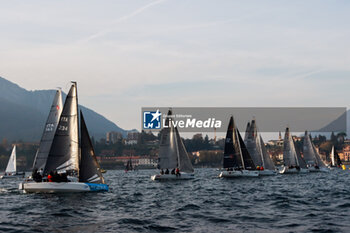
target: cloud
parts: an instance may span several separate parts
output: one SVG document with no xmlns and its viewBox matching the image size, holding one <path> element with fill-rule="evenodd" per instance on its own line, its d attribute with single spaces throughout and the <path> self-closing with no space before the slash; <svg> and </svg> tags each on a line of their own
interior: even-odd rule
<svg viewBox="0 0 350 233">
<path fill-rule="evenodd" d="M 117 19 L 113 22 L 111 27 L 105 29 L 91 35 L 79 41 L 80 42 L 87 42 L 93 40 L 97 38 L 102 37 L 109 33 L 114 31 L 115 30 L 115 26 L 136 16 L 140 14 L 150 8 L 154 6 L 162 3 L 166 1 L 164 0 L 157 0 L 155 1 L 150 3 L 137 9 L 129 14 L 123 16 Z"/>
</svg>

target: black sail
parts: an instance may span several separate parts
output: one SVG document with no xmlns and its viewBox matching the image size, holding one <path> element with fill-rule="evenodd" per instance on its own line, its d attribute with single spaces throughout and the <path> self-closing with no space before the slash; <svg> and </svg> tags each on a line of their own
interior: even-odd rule
<svg viewBox="0 0 350 233">
<path fill-rule="evenodd" d="M 97 160 L 89 134 L 86 125 L 82 112 L 80 112 L 81 126 L 81 159 L 80 164 L 79 181 L 81 182 L 96 183 L 100 183 L 105 184 L 104 179 L 101 172 L 101 169 Z"/>
<path fill-rule="evenodd" d="M 53 101 L 49 115 L 46 122 L 44 132 L 43 132 L 38 151 L 37 151 L 33 167 L 33 171 L 35 169 L 41 170 L 39 169 L 44 169 L 47 159 L 57 127 L 60 117 L 62 109 L 62 103 L 61 90 L 57 90 Z"/>
<path fill-rule="evenodd" d="M 242 156 L 244 163 L 244 168 L 247 170 L 255 170 L 256 168 L 256 167 L 246 147 L 238 129 L 236 129 L 239 140 Z"/>
<path fill-rule="evenodd" d="M 48 156 L 45 168 L 43 173 L 49 173 L 52 171 L 65 171 L 78 174 L 79 170 L 79 142 L 78 136 L 79 132 L 78 127 L 78 122 L 77 107 L 78 109 L 77 92 L 76 83 L 73 83 L 67 96 L 65 102 L 56 131 Z"/>
<path fill-rule="evenodd" d="M 229 123 L 225 140 L 224 156 L 223 165 L 224 168 L 241 168 L 242 166 L 242 162 L 239 149 L 236 131 L 234 123 L 233 117 L 231 116 Z"/>
</svg>

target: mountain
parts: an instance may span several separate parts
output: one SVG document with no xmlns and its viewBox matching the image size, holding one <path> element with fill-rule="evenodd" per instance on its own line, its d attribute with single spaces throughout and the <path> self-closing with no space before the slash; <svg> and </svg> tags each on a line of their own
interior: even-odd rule
<svg viewBox="0 0 350 233">
<path fill-rule="evenodd" d="M 27 142 L 32 142 L 39 141 L 54 97 L 55 90 L 43 90 L 29 91 L 1 77 L 0 78 L 0 140 L 6 139 L 11 142 L 21 140 Z M 125 136 L 128 132 L 122 129 L 101 115 L 86 107 L 79 105 L 79 107 L 83 112 L 91 136 L 95 137 L 96 140 L 105 137 L 107 131 L 112 131 L 120 132 Z M 66 95 L 63 93 L 63 102 Z"/>
</svg>

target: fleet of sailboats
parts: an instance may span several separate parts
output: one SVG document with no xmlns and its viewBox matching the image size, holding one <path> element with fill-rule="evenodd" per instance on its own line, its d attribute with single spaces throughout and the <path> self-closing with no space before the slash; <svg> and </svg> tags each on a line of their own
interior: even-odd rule
<svg viewBox="0 0 350 233">
<path fill-rule="evenodd" d="M 18 186 L 24 192 L 41 192 L 45 193 L 72 192 L 108 191 L 108 187 L 105 183 L 103 172 L 98 163 L 82 111 L 79 116 L 78 111 L 77 84 L 73 81 L 63 106 L 61 89 L 56 91 L 33 164 L 33 174 Z M 247 124 L 244 141 L 235 123 L 233 116 L 231 116 L 226 134 L 223 159 L 223 169 L 219 176 L 223 178 L 254 177 L 270 175 L 283 174 L 292 174 L 314 172 L 329 172 L 330 168 L 343 167 L 340 159 L 333 146 L 330 155 L 331 163 L 328 167 L 322 160 L 307 130 L 304 135 L 302 153 L 299 152 L 288 127 L 286 128 L 283 143 L 283 166 L 278 170 L 266 150 L 265 144 L 259 132 L 255 118 Z M 151 176 L 151 180 L 185 180 L 194 178 L 194 170 L 186 149 L 175 124 L 172 124 L 174 112 L 170 109 L 165 120 L 165 126 L 161 131 L 160 144 L 158 158 L 158 167 L 161 173 Z M 16 165 L 16 146 L 14 146 L 4 174 L 1 178 L 9 178 L 24 177 L 24 172 L 17 172 Z M 131 158 L 127 162 L 125 171 L 133 170 Z"/>
<path fill-rule="evenodd" d="M 79 135 L 79 121 L 78 110 L 77 87 L 73 81 L 65 102 L 55 130 L 55 123 L 52 123 L 52 128 L 55 132 L 51 142 L 46 141 L 51 138 L 49 134 L 44 135 L 52 130 L 45 130 L 42 139 L 44 145 L 40 145 L 36 160 L 34 166 L 33 175 L 33 179 L 29 179 L 23 182 L 19 185 L 19 189 L 25 192 L 40 192 L 45 193 L 70 192 L 108 191 L 108 185 L 106 185 L 96 158 L 86 125 L 82 112 L 80 112 L 80 138 Z M 56 118 L 52 121 L 52 116 L 58 112 L 51 110 L 47 122 L 56 122 Z M 57 102 L 56 97 L 60 98 L 58 93 L 54 100 L 53 107 Z M 42 148 L 42 154 L 40 154 L 40 148 Z M 42 169 L 42 171 L 38 171 L 38 168 Z"/>
</svg>

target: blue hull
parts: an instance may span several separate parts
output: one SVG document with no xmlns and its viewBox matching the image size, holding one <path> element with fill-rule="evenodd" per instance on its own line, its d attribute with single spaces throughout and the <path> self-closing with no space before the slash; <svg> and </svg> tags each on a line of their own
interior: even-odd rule
<svg viewBox="0 0 350 233">
<path fill-rule="evenodd" d="M 109 190 L 109 186 L 105 184 L 88 183 L 87 183 L 84 183 L 89 186 L 91 192 L 92 191 L 107 191 Z"/>
</svg>

